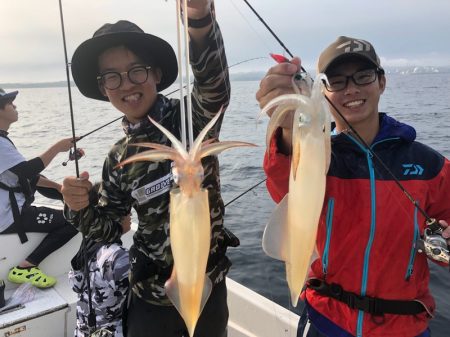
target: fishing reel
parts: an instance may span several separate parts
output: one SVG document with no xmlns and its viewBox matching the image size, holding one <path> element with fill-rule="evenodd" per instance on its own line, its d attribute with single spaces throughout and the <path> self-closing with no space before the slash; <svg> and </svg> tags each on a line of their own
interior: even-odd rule
<svg viewBox="0 0 450 337">
<path fill-rule="evenodd" d="M 424 231 L 424 235 L 417 243 L 417 251 L 420 253 L 424 253 L 430 258 L 434 260 L 439 262 L 443 262 L 449 264 L 450 258 L 449 247 L 445 238 L 441 236 L 443 230 L 434 218 L 426 221 L 428 226 Z"/>
<path fill-rule="evenodd" d="M 96 331 L 92 334 L 91 333 L 90 337 L 114 337 L 114 333 L 104 328 L 102 328 Z"/>
<path fill-rule="evenodd" d="M 77 148 L 76 151 L 76 153 L 72 147 L 69 152 L 69 158 L 61 164 L 64 166 L 67 166 L 68 162 L 76 159 L 78 160 L 84 156 L 85 154 L 84 150 L 80 148 Z"/>
</svg>

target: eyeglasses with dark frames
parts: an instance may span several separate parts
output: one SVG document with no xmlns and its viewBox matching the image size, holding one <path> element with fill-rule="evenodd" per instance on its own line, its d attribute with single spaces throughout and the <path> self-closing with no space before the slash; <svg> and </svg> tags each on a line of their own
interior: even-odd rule
<svg viewBox="0 0 450 337">
<path fill-rule="evenodd" d="M 380 68 L 372 68 L 358 71 L 349 76 L 341 75 L 337 75 L 328 77 L 328 81 L 323 80 L 326 89 L 330 92 L 334 92 L 344 90 L 347 86 L 350 79 L 352 80 L 355 85 L 362 86 L 367 85 L 373 83 L 377 79 L 378 75 L 384 74 L 384 70 Z"/>
<path fill-rule="evenodd" d="M 123 76 L 126 75 L 131 83 L 136 84 L 141 84 L 147 81 L 148 77 L 148 71 L 153 67 L 149 66 L 139 65 L 141 66 L 135 66 L 131 68 L 127 71 L 121 73 L 113 71 L 108 71 L 98 76 L 97 77 L 98 82 L 105 88 L 110 90 L 114 90 L 119 88 L 122 84 L 123 80 Z"/>
</svg>

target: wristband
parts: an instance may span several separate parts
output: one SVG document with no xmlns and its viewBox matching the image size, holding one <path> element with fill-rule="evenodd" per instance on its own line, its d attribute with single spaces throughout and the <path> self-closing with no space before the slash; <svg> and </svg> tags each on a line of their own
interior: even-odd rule
<svg viewBox="0 0 450 337">
<path fill-rule="evenodd" d="M 202 28 L 206 27 L 212 23 L 213 17 L 212 13 L 208 13 L 206 16 L 200 19 L 194 19 L 188 18 L 188 27 L 195 28 Z"/>
</svg>

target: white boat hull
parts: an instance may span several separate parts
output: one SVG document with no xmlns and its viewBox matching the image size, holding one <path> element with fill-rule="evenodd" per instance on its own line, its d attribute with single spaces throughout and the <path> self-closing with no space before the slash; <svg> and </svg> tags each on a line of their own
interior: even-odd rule
<svg viewBox="0 0 450 337">
<path fill-rule="evenodd" d="M 70 261 L 77 251 L 81 242 L 81 235 L 79 234 L 66 245 L 46 258 L 41 265 L 42 269 L 48 274 L 57 276 L 58 281 L 54 288 L 38 291 L 32 301 L 25 304 L 23 308 L 0 314 L 0 337 L 69 337 L 73 336 L 76 318 L 76 295 L 69 286 L 67 279 L 67 273 L 70 267 Z M 238 283 L 227 278 L 229 312 L 228 337 L 295 337 L 297 324 L 299 319 L 297 315 Z M 45 235 L 40 233 L 28 233 L 29 242 L 21 244 L 17 234 L 0 235 L 0 279 L 5 280 L 6 286 L 5 297 L 9 298 L 18 286 L 7 281 L 8 270 L 22 261 L 39 243 Z M 129 247 L 132 242 L 133 230 L 122 237 L 125 246 Z"/>
</svg>

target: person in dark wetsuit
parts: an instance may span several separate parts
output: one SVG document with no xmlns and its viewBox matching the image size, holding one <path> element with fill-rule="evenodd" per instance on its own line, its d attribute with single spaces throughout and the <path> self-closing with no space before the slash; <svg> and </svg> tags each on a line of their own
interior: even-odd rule
<svg viewBox="0 0 450 337">
<path fill-rule="evenodd" d="M 22 156 L 8 136 L 8 130 L 11 124 L 18 120 L 18 113 L 14 101 L 19 91 L 7 93 L 0 88 L 0 155 L 2 159 L 0 163 L 0 234 L 6 234 L 17 233 L 22 243 L 27 241 L 26 232 L 39 232 L 48 234 L 35 250 L 17 266 L 13 267 L 8 274 L 8 280 L 15 283 L 23 283 L 28 282 L 39 288 L 47 288 L 53 286 L 56 282 L 55 278 L 45 274 L 38 266 L 46 257 L 66 243 L 77 234 L 77 230 L 64 219 L 62 211 L 46 207 L 38 207 L 30 205 L 34 199 L 34 189 L 42 190 L 45 195 L 62 200 L 61 185 L 46 178 L 40 174 L 58 153 L 68 151 L 72 145 L 72 138 L 63 139 L 53 145 L 41 155 L 28 161 Z"/>
</svg>

